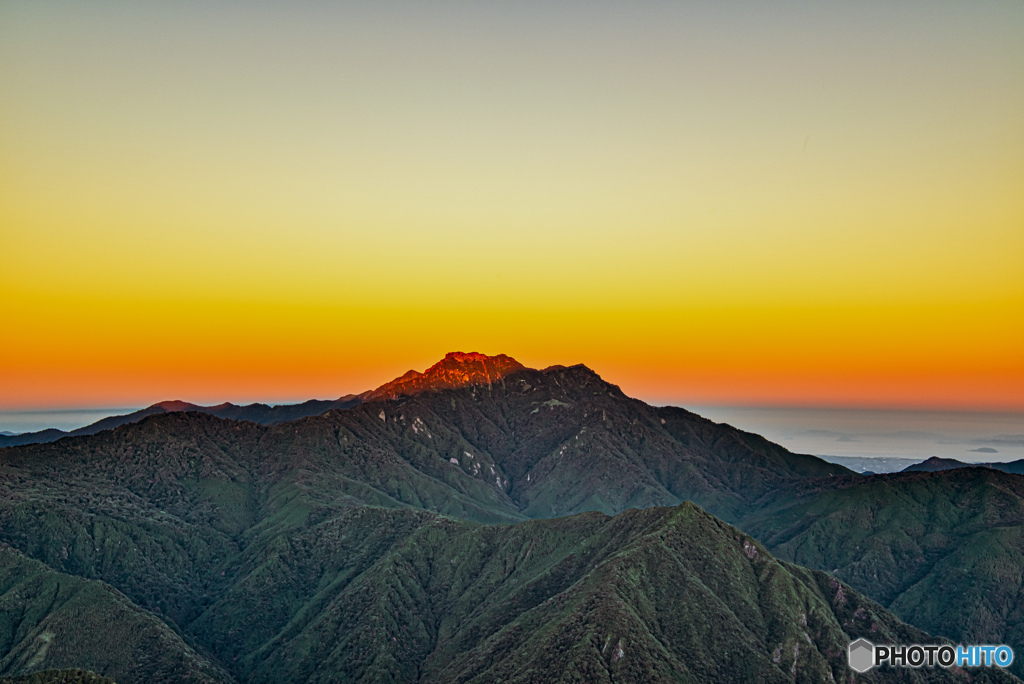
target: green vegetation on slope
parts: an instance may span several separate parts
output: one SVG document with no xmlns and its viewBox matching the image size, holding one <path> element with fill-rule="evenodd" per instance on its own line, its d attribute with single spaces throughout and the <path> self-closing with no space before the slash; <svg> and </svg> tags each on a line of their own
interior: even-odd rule
<svg viewBox="0 0 1024 684">
<path fill-rule="evenodd" d="M 515 372 L 492 384 L 405 396 L 268 428 L 260 444 L 268 471 L 298 463 L 304 476 L 298 480 L 311 494 L 324 482 L 326 501 L 349 480 L 363 483 L 394 502 L 485 522 L 560 516 L 593 509 L 612 515 L 627 508 L 677 504 L 689 499 L 730 522 L 748 512 L 760 498 L 794 481 L 851 474 L 848 470 L 810 456 L 795 455 L 763 438 L 712 422 L 681 409 L 652 407 L 627 397 L 584 366 Z"/>
<path fill-rule="evenodd" d="M 851 679 L 844 655 L 847 642 L 860 636 L 892 642 L 924 642 L 930 638 L 824 574 L 777 562 L 755 541 L 693 505 L 628 511 L 612 518 L 596 512 L 509 526 L 482 526 L 422 512 L 362 508 L 280 538 L 273 554 L 261 554 L 245 567 L 233 589 L 189 629 L 232 667 L 240 681 L 377 682 L 813 682 Z M 958 681 L 954 672 L 879 671 L 859 681 Z M 238 625 L 259 625 L 239 635 Z"/>
<path fill-rule="evenodd" d="M 119 592 L 102 583 L 58 573 L 10 548 L 0 548 L 0 675 L 23 674 L 45 669 L 82 668 L 125 682 L 222 682 L 230 680 L 224 671 L 191 648 L 160 619 L 135 605 Z"/>
<path fill-rule="evenodd" d="M 511 525 L 483 525 L 405 506 L 365 506 L 342 494 L 332 508 L 325 488 L 301 480 L 312 458 L 294 454 L 299 467 L 266 486 L 257 473 L 268 464 L 209 446 L 220 430 L 242 430 L 234 446 L 252 444 L 246 428 L 189 415 L 164 418 L 159 434 L 141 439 L 112 432 L 113 445 L 91 437 L 78 452 L 9 460 L 1 518 L 4 534 L 43 554 L 66 547 L 52 562 L 74 562 L 84 572 L 107 575 L 144 606 L 155 610 L 242 682 L 310 681 L 317 682 L 808 681 L 847 677 L 844 646 L 857 635 L 892 641 L 923 641 L 927 637 L 828 577 L 775 561 L 753 540 L 692 505 L 627 511 L 613 518 L 597 512 Z M 36 666 L 84 666 L 122 681 L 171 681 L 84 660 L 88 654 L 106 653 L 108 637 L 130 645 L 117 632 L 94 630 L 103 643 L 77 652 L 65 645 L 60 662 L 39 661 Z M 864 681 L 957 681 L 951 672 L 882 671 Z M 166 611 L 160 591 L 190 586 L 196 597 Z M 136 554 L 100 553 L 106 544 L 132 539 L 146 551 Z M 167 651 L 172 662 L 194 663 L 197 653 L 179 640 Z M 108 620 L 101 600 L 86 601 L 89 616 Z M 15 648 L 10 672 L 28 669 Z M 184 586 L 175 573 L 185 570 L 195 578 Z M 161 623 L 134 606 L 139 616 Z M 26 467 L 46 477 L 26 476 Z M 43 610 L 41 620 L 58 620 Z"/>
<path fill-rule="evenodd" d="M 967 468 L 933 473 L 920 472 L 885 475 L 847 480 L 837 489 L 804 493 L 794 498 L 785 497 L 762 512 L 741 522 L 741 526 L 781 557 L 806 566 L 829 570 L 892 610 L 903 619 L 922 628 L 962 643 L 1005 643 L 1018 648 L 1024 643 L 1024 478 L 985 468 Z M 1013 671 L 1024 674 L 1024 662 L 1016 662 Z"/>
</svg>

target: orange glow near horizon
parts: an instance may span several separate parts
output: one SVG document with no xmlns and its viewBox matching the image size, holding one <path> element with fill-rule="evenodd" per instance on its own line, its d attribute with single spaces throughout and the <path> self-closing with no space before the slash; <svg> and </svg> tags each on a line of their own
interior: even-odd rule
<svg viewBox="0 0 1024 684">
<path fill-rule="evenodd" d="M 530 367 L 584 363 L 632 396 L 659 403 L 781 404 L 1024 410 L 1024 5 L 1013 2 L 909 2 L 896 7 L 832 7 L 801 1 L 769 9 L 752 4 L 710 8 L 568 2 L 506 6 L 447 1 L 431 9 L 410 4 L 346 3 L 345 8 L 298 1 L 292 8 L 38 3 L 15 0 L 0 8 L 0 409 L 140 405 L 173 398 L 203 403 L 327 399 L 371 388 L 455 350 L 509 354 Z"/>
<path fill-rule="evenodd" d="M 508 353 L 530 367 L 584 363 L 629 394 L 656 403 L 729 403 L 950 408 L 972 410 L 1019 410 L 1023 405 L 1024 370 L 1020 362 L 1021 322 L 991 323 L 1007 304 L 924 307 L 783 307 L 648 311 L 526 310 L 466 310 L 368 309 L 231 303 L 148 306 L 105 300 L 89 305 L 63 300 L 20 316 L 32 334 L 5 339 L 5 358 L 36 360 L 36 366 L 4 368 L 5 388 L 19 388 L 15 401 L 6 401 L 0 408 L 143 405 L 173 397 L 206 404 L 224 401 L 297 401 L 309 398 L 329 398 L 370 389 L 411 369 L 423 370 L 450 350 Z"/>
</svg>

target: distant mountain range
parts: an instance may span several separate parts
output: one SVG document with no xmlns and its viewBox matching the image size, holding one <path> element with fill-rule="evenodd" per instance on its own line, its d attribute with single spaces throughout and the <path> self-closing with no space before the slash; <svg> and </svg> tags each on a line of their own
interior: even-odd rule
<svg viewBox="0 0 1024 684">
<path fill-rule="evenodd" d="M 204 413 L 226 419 L 251 421 L 263 424 L 272 424 L 320 414 L 336 408 L 348 408 L 361 402 L 361 395 L 347 395 L 335 400 L 311 400 L 297 404 L 273 406 L 257 403 L 241 406 L 229 403 L 212 406 L 202 406 L 180 401 L 164 401 L 125 415 L 111 416 L 76 430 L 66 431 L 53 428 L 22 434 L 0 433 L 0 447 L 53 442 L 64 437 L 90 435 L 123 425 L 137 422 L 149 416 L 165 413 L 189 411 Z"/>
<path fill-rule="evenodd" d="M 1024 474 L 1024 460 L 1008 462 L 968 463 L 953 459 L 936 457 L 932 457 L 922 462 L 906 467 L 903 472 L 936 472 L 960 468 L 983 467 L 1016 474 Z"/>
<path fill-rule="evenodd" d="M 1019 476 L 979 469 L 866 477 L 678 408 L 650 406 L 625 395 L 585 366 L 527 369 L 508 357 L 455 353 L 422 373 L 409 373 L 340 407 L 286 422 L 237 420 L 175 404 L 105 429 L 44 443 L 0 449 L 0 595 L 0 675 L 50 668 L 83 668 L 122 682 L 494 682 L 788 682 L 851 681 L 844 647 L 856 637 L 899 643 L 932 642 L 934 634 L 977 640 L 1017 639 L 1019 587 L 1006 574 L 1023 566 L 1017 556 L 1024 492 Z M 963 671 L 881 669 L 856 681 L 963 681 Z M 972 672 L 973 682 L 1019 681 L 1007 672 Z"/>
</svg>

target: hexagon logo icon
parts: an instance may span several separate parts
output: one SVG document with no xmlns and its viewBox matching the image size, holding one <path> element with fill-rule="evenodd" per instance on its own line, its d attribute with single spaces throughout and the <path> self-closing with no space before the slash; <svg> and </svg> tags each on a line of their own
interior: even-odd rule
<svg viewBox="0 0 1024 684">
<path fill-rule="evenodd" d="M 865 639 L 861 638 L 849 644 L 848 649 L 848 660 L 850 668 L 859 673 L 865 672 L 873 667 L 874 663 L 874 645 Z"/>
</svg>

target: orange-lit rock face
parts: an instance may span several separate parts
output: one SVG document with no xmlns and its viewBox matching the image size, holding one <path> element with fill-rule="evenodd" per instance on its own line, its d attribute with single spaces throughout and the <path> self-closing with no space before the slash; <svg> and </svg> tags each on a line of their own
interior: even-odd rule
<svg viewBox="0 0 1024 684">
<path fill-rule="evenodd" d="M 502 354 L 491 356 L 475 352 L 450 352 L 440 361 L 422 373 L 412 370 L 366 395 L 367 400 L 391 398 L 431 390 L 461 387 L 474 384 L 489 385 L 511 373 L 526 368 L 521 363 L 506 355 Z"/>
</svg>

